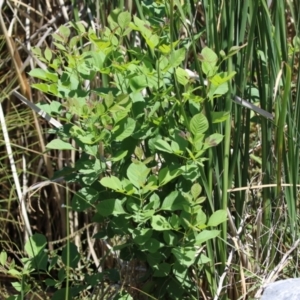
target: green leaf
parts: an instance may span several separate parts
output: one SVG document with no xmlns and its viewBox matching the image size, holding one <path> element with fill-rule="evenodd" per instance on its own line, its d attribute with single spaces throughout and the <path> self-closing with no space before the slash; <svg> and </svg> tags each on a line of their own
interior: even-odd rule
<svg viewBox="0 0 300 300">
<path fill-rule="evenodd" d="M 169 219 L 170 225 L 171 225 L 173 229 L 178 230 L 181 225 L 181 221 L 179 217 L 180 216 L 175 215 L 177 214 L 172 214 L 172 215 Z"/>
<path fill-rule="evenodd" d="M 180 168 L 169 167 L 165 167 L 159 171 L 158 180 L 159 178 L 159 186 L 162 186 L 169 182 L 183 173 L 183 170 L 179 169 Z"/>
<path fill-rule="evenodd" d="M 59 114 L 62 108 L 62 106 L 60 102 L 56 101 L 51 101 L 51 103 L 49 104 L 44 103 L 40 103 L 36 104 L 40 109 L 44 111 L 50 115 L 55 114 Z"/>
<path fill-rule="evenodd" d="M 165 198 L 161 207 L 161 210 L 171 210 L 169 211 L 179 210 L 183 209 L 184 205 L 188 205 L 188 203 L 184 197 L 183 198 L 182 194 L 177 191 L 173 191 Z"/>
<path fill-rule="evenodd" d="M 201 208 L 200 210 L 198 210 L 196 218 L 196 224 L 195 224 L 199 229 L 203 229 L 207 227 L 206 224 L 207 218 L 205 214 Z"/>
<path fill-rule="evenodd" d="M 47 46 L 44 52 L 44 55 L 47 60 L 47 61 L 51 61 L 52 57 L 52 52 Z"/>
<path fill-rule="evenodd" d="M 196 237 L 196 241 L 195 245 L 200 245 L 207 241 L 216 237 L 220 234 L 220 231 L 218 230 L 203 230 L 203 231 L 199 233 Z"/>
<path fill-rule="evenodd" d="M 123 120 L 115 125 L 117 127 L 112 130 L 113 134 L 113 138 L 117 141 L 122 141 L 126 138 L 130 136 L 131 136 L 135 129 L 136 122 L 131 118 L 126 118 L 128 119 Z"/>
<path fill-rule="evenodd" d="M 207 226 L 217 226 L 222 223 L 226 221 L 227 219 L 227 211 L 225 210 L 217 210 L 211 215 L 207 224 Z"/>
<path fill-rule="evenodd" d="M 49 93 L 55 96 L 60 97 L 60 95 L 58 91 L 57 84 L 55 83 L 53 83 L 49 85 L 48 88 L 48 93 Z"/>
<path fill-rule="evenodd" d="M 147 240 L 145 244 L 140 246 L 140 249 L 143 251 L 150 253 L 157 253 L 157 252 L 160 248 L 164 246 L 164 245 L 157 240 L 158 239 L 151 238 Z"/>
<path fill-rule="evenodd" d="M 219 123 L 223 122 L 227 120 L 230 114 L 229 112 L 211 112 L 212 122 L 213 123 Z"/>
<path fill-rule="evenodd" d="M 216 86 L 212 84 L 211 83 L 208 95 L 209 99 L 212 100 L 215 98 L 219 97 L 226 94 L 227 93 L 229 89 L 228 86 L 228 82 L 226 82 L 220 85 Z"/>
<path fill-rule="evenodd" d="M 45 278 L 45 283 L 47 287 L 50 287 L 55 286 L 56 282 L 55 280 L 48 278 L 46 280 Z"/>
<path fill-rule="evenodd" d="M 178 143 L 174 141 L 171 141 L 171 148 L 174 154 L 179 154 L 177 155 L 183 154 L 181 153 L 184 151 L 180 150 L 180 147 Z"/>
<path fill-rule="evenodd" d="M 191 193 L 194 200 L 196 200 L 199 195 L 201 194 L 202 188 L 200 184 L 199 183 L 195 183 L 195 185 L 194 183 L 191 189 Z"/>
<path fill-rule="evenodd" d="M 175 130 L 174 135 L 174 139 L 177 144 L 178 144 L 181 151 L 185 151 L 186 147 L 188 147 L 188 143 L 189 144 L 187 140 L 189 137 L 189 133 L 176 129 Z"/>
<path fill-rule="evenodd" d="M 64 37 L 63 37 L 60 35 L 56 33 L 53 33 L 52 36 L 53 39 L 55 40 L 63 43 L 65 41 Z M 56 42 L 55 44 L 57 44 Z"/>
<path fill-rule="evenodd" d="M 181 247 L 177 248 L 173 248 L 171 252 L 173 253 L 176 258 L 177 262 L 181 265 L 183 265 L 187 267 L 189 267 L 194 263 L 196 256 L 196 251 L 194 247 Z"/>
<path fill-rule="evenodd" d="M 45 80 L 46 81 L 56 82 L 58 81 L 58 77 L 57 73 L 52 72 L 45 70 L 37 68 L 34 68 L 28 73 L 30 76 Z"/>
<path fill-rule="evenodd" d="M 47 254 L 44 250 L 47 244 L 47 242 L 45 236 L 40 234 L 34 234 L 34 235 L 30 237 L 28 241 L 25 245 L 25 250 L 30 258 L 28 261 L 31 264 L 27 267 L 37 270 L 46 270 L 47 268 L 48 259 Z"/>
<path fill-rule="evenodd" d="M 194 161 L 196 160 L 196 159 L 192 152 L 187 148 L 186 149 L 188 153 L 190 158 Z"/>
<path fill-rule="evenodd" d="M 159 37 L 155 34 L 151 34 L 150 36 L 144 35 L 143 35 L 145 39 L 146 42 L 151 49 L 153 49 L 158 45 L 159 41 Z"/>
<path fill-rule="evenodd" d="M 168 230 L 172 229 L 172 228 L 168 221 L 162 216 L 158 215 L 153 215 L 151 221 L 151 225 L 154 230 L 161 231 Z"/>
<path fill-rule="evenodd" d="M 147 261 L 148 263 L 152 268 L 157 265 L 164 260 L 164 256 L 161 252 L 157 252 L 155 253 L 147 253 Z"/>
<path fill-rule="evenodd" d="M 139 76 L 135 76 L 129 79 L 129 85 L 132 91 L 135 92 L 139 92 L 143 90 L 144 88 L 148 86 L 148 84 L 147 79 L 145 75 L 137 75 Z"/>
<path fill-rule="evenodd" d="M 146 243 L 152 235 L 153 230 L 148 228 L 136 228 L 138 229 L 134 229 L 132 233 L 133 239 L 133 241 L 137 244 L 142 245 Z"/>
<path fill-rule="evenodd" d="M 24 276 L 21 272 L 15 269 L 11 269 L 7 271 L 7 273 L 15 277 Z M 21 298 L 17 298 L 17 300 L 22 300 Z M 9 300 L 9 299 L 10 298 L 6 299 Z M 13 299 L 15 300 L 15 298 Z"/>
<path fill-rule="evenodd" d="M 226 56 L 226 52 L 225 54 L 224 50 L 220 50 L 219 55 L 220 53 L 220 56 L 224 59 Z"/>
<path fill-rule="evenodd" d="M 123 291 L 119 293 L 111 300 L 133 300 L 134 298 L 128 293 L 124 291 Z"/>
<path fill-rule="evenodd" d="M 142 162 L 139 162 L 130 164 L 127 170 L 127 176 L 132 184 L 138 188 L 143 187 L 146 181 L 148 175 L 151 169 L 147 168 Z"/>
<path fill-rule="evenodd" d="M 32 49 L 31 50 L 33 54 L 39 58 L 42 57 L 42 52 L 40 48 L 35 46 L 30 48 Z"/>
<path fill-rule="evenodd" d="M 187 273 L 188 273 L 188 269 L 186 266 L 182 265 L 176 260 L 173 266 L 172 270 L 175 277 L 176 278 L 175 285 L 171 287 L 173 289 L 171 289 L 172 291 L 177 290 L 178 295 L 180 292 L 183 293 L 180 288 L 184 285 L 189 277 Z M 177 283 L 179 282 L 180 284 Z"/>
<path fill-rule="evenodd" d="M 144 152 L 142 148 L 137 146 L 138 147 L 135 147 L 134 153 L 139 160 L 142 160 L 144 156 Z"/>
<path fill-rule="evenodd" d="M 92 286 L 96 286 L 100 284 L 102 282 L 104 275 L 103 273 L 92 273 L 91 275 L 85 274 L 84 278 L 85 278 L 86 283 Z"/>
<path fill-rule="evenodd" d="M 31 86 L 36 89 L 41 91 L 45 93 L 48 93 L 49 89 L 49 85 L 44 83 L 35 83 L 37 84 L 32 84 Z"/>
<path fill-rule="evenodd" d="M 190 122 L 190 126 L 191 132 L 195 135 L 197 135 L 202 134 L 206 132 L 208 128 L 208 123 L 207 119 L 203 113 L 199 113 L 199 114 L 194 115 Z"/>
<path fill-rule="evenodd" d="M 99 193 L 95 190 L 93 188 L 87 187 L 85 187 L 81 189 L 73 196 L 72 201 L 72 209 L 76 211 L 83 211 L 90 207 L 98 198 Z"/>
<path fill-rule="evenodd" d="M 211 259 L 206 256 L 207 255 L 202 254 L 201 253 L 198 261 L 198 264 L 201 265 L 208 263 L 212 262 L 211 261 Z"/>
<path fill-rule="evenodd" d="M 66 25 L 61 25 L 58 30 L 59 33 L 66 38 L 68 38 L 70 35 L 70 31 L 69 27 L 65 26 Z"/>
<path fill-rule="evenodd" d="M 200 157 L 204 152 L 205 151 L 204 146 L 204 140 L 203 142 L 204 134 L 199 133 L 201 134 L 196 134 L 192 140 L 193 145 L 195 149 L 193 154 L 195 158 Z M 187 151 L 189 152 L 188 149 Z"/>
<path fill-rule="evenodd" d="M 164 277 L 168 276 L 168 273 L 169 275 L 171 269 L 171 265 L 167 263 L 164 262 L 155 267 L 155 269 L 156 269 L 153 275 L 153 277 Z"/>
<path fill-rule="evenodd" d="M 174 67 L 172 68 L 179 66 L 184 59 L 185 59 L 186 55 L 186 50 L 183 48 L 181 48 L 177 50 L 173 50 L 173 51 L 170 56 L 169 63 L 170 61 L 170 67 Z"/>
<path fill-rule="evenodd" d="M 169 153 L 173 153 L 173 151 L 170 145 L 165 141 L 161 139 L 159 139 L 155 141 L 154 146 L 156 150 L 157 148 L 157 150 Z"/>
<path fill-rule="evenodd" d="M 5 251 L 1 251 L 0 258 L 0 264 L 3 266 L 5 266 L 7 259 L 7 253 Z"/>
<path fill-rule="evenodd" d="M 126 195 L 138 194 L 138 191 L 137 190 L 130 181 L 131 180 L 129 180 L 125 178 L 123 178 L 122 183 L 123 189 L 123 193 L 128 194 Z"/>
<path fill-rule="evenodd" d="M 122 202 L 120 200 L 116 199 L 107 199 L 109 200 L 105 200 L 101 201 L 97 206 L 96 205 L 98 213 L 102 216 L 107 217 L 112 215 L 116 216 L 122 214 L 126 214 L 122 206 Z"/>
<path fill-rule="evenodd" d="M 100 181 L 100 182 L 103 186 L 111 189 L 114 190 L 118 191 L 119 190 L 123 190 L 123 187 L 121 181 L 116 177 L 112 175 L 113 176 L 107 177 L 103 177 Z"/>
<path fill-rule="evenodd" d="M 161 44 L 163 45 L 159 45 L 158 49 L 164 54 L 165 54 L 165 55 L 170 53 L 172 48 L 171 49 L 171 45 L 167 44 Z"/>
<path fill-rule="evenodd" d="M 70 300 L 74 299 L 69 289 L 68 297 L 67 295 L 66 288 L 61 288 L 57 290 L 56 290 L 53 295 L 52 294 L 51 300 L 62 300 L 62 299 L 66 300 Z"/>
<path fill-rule="evenodd" d="M 209 137 L 205 139 L 204 148 L 212 147 L 216 146 L 222 141 L 224 136 L 218 133 L 215 133 L 209 136 Z"/>
<path fill-rule="evenodd" d="M 79 21 L 75 23 L 76 22 L 71 21 L 70 24 L 72 26 L 80 33 L 85 33 L 85 28 L 83 24 L 83 22 Z"/>
<path fill-rule="evenodd" d="M 180 84 L 185 86 L 189 81 L 189 76 L 187 72 L 183 69 L 178 67 L 176 70 L 176 73 L 177 79 Z"/>
<path fill-rule="evenodd" d="M 35 234 L 29 238 L 25 245 L 25 250 L 29 257 L 33 257 L 37 255 L 41 252 L 43 251 L 47 244 L 47 241 L 44 235 L 38 234 L 37 233 Z"/>
<path fill-rule="evenodd" d="M 299 36 L 295 35 L 297 36 L 294 36 L 293 41 L 293 43 L 292 43 L 296 51 L 299 51 L 300 49 L 300 40 Z"/>
<path fill-rule="evenodd" d="M 144 206 L 144 209 L 147 210 L 151 209 L 155 210 L 159 208 L 160 204 L 160 200 L 159 196 L 155 193 L 153 193 L 150 198 L 149 201 L 149 203 Z"/>
<path fill-rule="evenodd" d="M 134 17 L 134 24 L 131 23 L 130 26 L 132 29 L 140 31 L 146 42 L 151 49 L 153 49 L 157 46 L 159 42 L 159 38 L 153 31 L 149 25 L 149 23 L 145 22 L 137 17 L 135 15 Z"/>
<path fill-rule="evenodd" d="M 77 138 L 81 136 L 85 136 L 86 134 L 86 132 L 80 127 L 76 125 L 73 125 L 70 129 L 69 131 L 72 137 L 76 137 Z"/>
<path fill-rule="evenodd" d="M 238 52 L 243 48 L 248 45 L 247 44 L 247 43 L 241 46 L 232 46 L 229 50 L 228 55 L 226 56 L 227 58 L 232 56 L 236 54 Z"/>
<path fill-rule="evenodd" d="M 170 246 L 174 246 L 175 247 L 177 245 L 178 241 L 178 235 L 175 233 L 171 231 L 164 231 L 163 233 L 163 237 L 166 244 L 166 245 Z"/>
<path fill-rule="evenodd" d="M 109 158 L 109 161 L 116 162 L 122 160 L 125 156 L 126 158 L 127 152 L 128 154 L 128 150 L 121 150 L 119 151 L 112 156 L 114 157 Z"/>
<path fill-rule="evenodd" d="M 207 47 L 206 47 L 202 49 L 200 59 L 202 62 L 202 71 L 208 76 L 206 77 L 211 77 L 215 74 L 217 70 L 216 66 L 218 59 L 218 58 L 215 52 L 209 48 Z"/>
<path fill-rule="evenodd" d="M 61 255 L 62 261 L 67 267 L 76 268 L 80 259 L 81 258 L 79 253 L 75 244 L 71 242 L 69 242 L 69 248 L 68 245 L 65 246 L 62 251 L 62 257 Z"/>
<path fill-rule="evenodd" d="M 120 35 L 121 33 L 121 29 L 118 23 L 118 18 L 117 18 L 120 13 L 120 11 L 117 7 L 116 9 L 112 10 L 109 15 L 107 19 L 109 24 L 109 28 L 114 32 L 114 34 Z"/>
<path fill-rule="evenodd" d="M 77 137 L 79 141 L 80 141 L 84 144 L 88 145 L 92 145 L 100 141 L 102 137 L 102 136 L 95 137 L 93 133 L 89 133 L 89 134 L 82 135 L 78 135 Z"/>
<path fill-rule="evenodd" d="M 161 139 L 159 139 L 155 141 L 154 145 L 157 150 L 169 153 L 173 153 L 173 151 L 170 145 L 165 141 Z"/>
<path fill-rule="evenodd" d="M 50 102 L 49 107 L 49 114 L 59 114 L 61 112 L 62 106 L 60 102 L 54 100 Z"/>
<path fill-rule="evenodd" d="M 55 139 L 46 145 L 47 150 L 48 149 L 63 150 L 77 150 L 71 144 L 63 141 L 59 139 Z"/>
<path fill-rule="evenodd" d="M 200 197 L 196 199 L 195 200 L 195 204 L 199 204 L 203 203 L 206 199 L 206 197 Z"/>
<path fill-rule="evenodd" d="M 84 60 L 84 62 L 89 64 L 91 69 L 97 70 L 97 71 L 102 69 L 103 68 L 103 64 L 106 57 L 104 53 L 100 51 L 97 52 L 93 51 L 86 51 L 88 52 L 84 52 L 82 56 Z"/>
<path fill-rule="evenodd" d="M 25 289 L 29 287 L 28 286 L 24 281 L 25 286 L 23 286 L 22 282 L 12 282 L 11 284 L 14 288 L 16 291 L 20 292 L 22 291 L 23 293 L 26 292 L 27 289 Z M 17 300 L 20 298 L 18 297 L 17 298 L 13 298 Z M 9 300 L 10 300 L 11 296 L 10 298 L 5 298 Z"/>
<path fill-rule="evenodd" d="M 149 220 L 151 219 L 155 212 L 154 210 L 142 210 L 144 211 L 139 210 L 133 217 L 134 221 L 137 223 L 144 223 Z"/>
<path fill-rule="evenodd" d="M 129 213 L 136 214 L 134 215 L 140 214 L 140 201 L 139 201 L 135 198 L 133 198 L 129 197 L 126 202 L 126 208 L 128 212 L 129 210 Z M 142 210 L 145 211 L 145 210 L 146 209 Z"/>
<path fill-rule="evenodd" d="M 235 70 L 228 75 L 227 72 L 222 72 L 217 74 L 211 78 L 210 77 L 210 82 L 215 86 L 219 86 L 226 82 L 230 81 L 235 75 L 236 74 Z"/>
<path fill-rule="evenodd" d="M 123 12 L 121 12 L 118 16 L 117 18 L 119 26 L 124 30 L 130 23 L 131 19 L 131 14 L 127 11 Z"/>
</svg>

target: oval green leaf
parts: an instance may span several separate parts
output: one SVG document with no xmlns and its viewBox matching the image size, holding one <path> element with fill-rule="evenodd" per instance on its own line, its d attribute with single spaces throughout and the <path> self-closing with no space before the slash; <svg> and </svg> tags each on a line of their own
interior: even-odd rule
<svg viewBox="0 0 300 300">
<path fill-rule="evenodd" d="M 63 150 L 77 150 L 71 144 L 63 141 L 59 139 L 55 139 L 46 145 L 47 150 L 48 149 Z"/>
<path fill-rule="evenodd" d="M 227 219 L 227 211 L 225 210 L 217 210 L 211 215 L 207 224 L 207 226 L 217 226 L 222 223 L 226 221 Z"/>
<path fill-rule="evenodd" d="M 139 162 L 130 164 L 127 170 L 127 176 L 132 184 L 138 188 L 143 187 L 146 181 L 148 175 L 150 171 L 150 169 L 145 166 L 142 162 Z"/>
<path fill-rule="evenodd" d="M 194 115 L 192 119 L 191 118 L 190 126 L 191 132 L 195 135 L 201 134 L 206 132 L 208 128 L 208 123 L 207 119 L 202 112 L 198 114 Z"/>
</svg>

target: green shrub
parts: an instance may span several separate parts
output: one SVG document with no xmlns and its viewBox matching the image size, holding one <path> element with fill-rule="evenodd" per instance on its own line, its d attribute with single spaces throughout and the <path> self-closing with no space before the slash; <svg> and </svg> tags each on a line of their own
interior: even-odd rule
<svg viewBox="0 0 300 300">
<path fill-rule="evenodd" d="M 199 56 L 203 72 L 208 83 L 205 87 L 190 77 L 188 72 L 182 68 L 188 48 L 186 41 L 171 41 L 168 34 L 168 28 L 146 22 L 125 12 L 115 11 L 109 16 L 109 28 L 103 28 L 97 33 L 90 29 L 86 31 L 82 23 L 70 23 L 59 28 L 58 32 L 52 35 L 56 50 L 34 48 L 35 57 L 46 65 L 47 69 L 33 69 L 29 74 L 43 81 L 33 85 L 36 89 L 64 100 L 39 105 L 44 110 L 66 122 L 56 133 L 60 137 L 47 144 L 47 149 L 78 150 L 78 158 L 74 165 L 57 172 L 56 177 L 66 174 L 65 181 L 77 183 L 81 188 L 73 195 L 71 207 L 76 212 L 93 211 L 93 221 L 103 225 L 94 238 L 106 241 L 114 239 L 113 250 L 118 252 L 118 260 L 123 268 L 130 268 L 130 262 L 137 261 L 140 268 L 131 270 L 136 276 L 136 286 L 130 287 L 120 273 L 118 280 L 122 282 L 122 288 L 114 299 L 130 299 L 133 291 L 140 290 L 139 295 L 151 295 L 151 299 L 199 299 L 198 279 L 204 266 L 211 261 L 205 254 L 205 242 L 219 235 L 218 225 L 227 219 L 227 211 L 218 210 L 208 217 L 202 206 L 205 199 L 199 181 L 203 173 L 206 150 L 219 144 L 223 136 L 217 133 L 208 134 L 209 124 L 202 104 L 228 92 L 228 82 L 235 74 L 218 73 L 218 66 L 227 57 L 223 51 L 221 59 L 210 48 L 204 48 Z M 46 284 L 60 287 L 70 274 L 62 270 L 76 269 L 80 256 L 74 244 L 68 243 L 64 250 L 69 256 L 62 255 L 60 278 L 55 281 L 46 279 Z M 37 258 L 29 271 L 40 270 L 49 271 L 45 265 L 45 245 L 38 247 L 36 241 L 41 239 L 40 235 L 34 235 L 29 246 L 34 250 L 30 259 Z M 107 269 L 105 274 L 94 274 L 96 280 L 86 280 L 86 284 L 72 281 L 69 293 L 73 300 L 88 285 L 95 285 L 107 275 Z M 211 113 L 214 123 L 225 121 L 229 112 Z M 129 46 L 128 36 L 141 37 L 140 46 Z M 67 289 L 61 289 L 54 294 L 53 299 L 61 299 Z M 76 149 L 70 144 L 71 139 L 76 142 Z"/>
</svg>

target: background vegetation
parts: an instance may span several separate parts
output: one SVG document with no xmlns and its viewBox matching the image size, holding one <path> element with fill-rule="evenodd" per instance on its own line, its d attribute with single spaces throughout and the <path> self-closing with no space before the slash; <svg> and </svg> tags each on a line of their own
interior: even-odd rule
<svg viewBox="0 0 300 300">
<path fill-rule="evenodd" d="M 1 289 L 2 297 L 17 293 L 14 299 L 23 299 L 29 290 L 38 298 L 69 296 L 68 287 L 77 289 L 79 299 L 171 299 L 188 292 L 184 299 L 250 299 L 260 295 L 262 285 L 275 280 L 298 276 L 298 250 L 299 120 L 298 58 L 299 54 L 299 6 L 297 1 L 170 1 L 53 1 L 37 2 L 14 1 L 0 2 L 1 48 L 1 95 L 2 129 L 0 143 L 0 186 L 1 257 L 0 266 L 1 278 L 14 282 L 15 291 Z M 109 87 L 112 80 L 119 90 L 125 88 L 127 92 L 144 88 L 142 82 L 131 80 L 137 69 L 127 66 L 131 73 L 124 75 L 114 62 L 123 63 L 121 56 L 129 50 L 131 59 L 142 60 L 135 46 L 139 45 L 154 71 L 160 71 L 171 80 L 163 86 L 148 86 L 148 96 L 158 95 L 166 101 L 147 124 L 156 124 L 161 140 L 180 144 L 176 156 L 187 147 L 193 153 L 199 151 L 191 125 L 194 115 L 205 116 L 208 126 L 203 132 L 205 138 L 217 134 L 224 136 L 221 143 L 207 147 L 197 171 L 199 175 L 192 179 L 189 188 L 201 186 L 194 200 L 201 196 L 201 211 L 209 218 L 205 225 L 212 231 L 212 225 L 219 226 L 220 236 L 203 242 L 197 253 L 193 252 L 183 258 L 176 252 L 159 262 L 160 268 L 137 254 L 145 250 L 136 233 L 118 231 L 122 226 L 116 224 L 110 237 L 102 232 L 109 222 L 118 220 L 102 214 L 95 218 L 93 207 L 73 207 L 83 205 L 77 193 L 83 185 L 75 178 L 55 183 L 46 180 L 55 176 L 70 175 L 56 172 L 76 165 L 79 158 L 77 150 L 61 151 L 63 147 L 55 145 L 47 152 L 45 146 L 55 139 L 57 133 L 51 125 L 10 94 L 17 86 L 22 95 L 34 102 L 57 103 L 63 95 L 52 92 L 52 96 L 30 87 L 49 77 L 37 76 L 36 69 L 48 64 L 45 49 L 63 60 L 64 45 L 69 38 L 69 33 L 57 29 L 71 20 L 80 21 L 86 32 L 91 27 L 101 38 L 106 25 L 120 39 L 112 51 L 108 75 L 101 71 L 101 77 L 86 78 L 94 89 Z M 162 163 L 156 171 L 163 169 L 163 162 L 174 163 L 175 146 L 170 149 L 162 142 L 156 142 L 149 152 L 126 148 L 117 132 L 106 144 L 101 140 L 102 152 L 108 159 L 120 155 L 116 150 L 128 150 L 138 161 L 158 153 L 149 168 L 157 167 L 159 158 Z M 185 49 L 184 56 L 174 68 L 188 69 L 199 75 L 199 79 L 180 79 L 178 71 L 172 73 L 156 64 L 162 56 L 173 60 L 177 49 Z M 116 7 L 150 23 L 136 24 L 139 34 L 119 33 Z M 226 89 L 214 94 L 211 90 L 213 82 L 209 69 L 202 67 L 206 63 L 219 69 L 211 71 L 234 76 L 226 79 Z M 160 184 L 159 197 L 165 197 L 172 191 L 186 192 L 186 184 L 179 173 L 171 178 L 167 189 Z M 126 177 L 134 181 L 127 171 L 131 162 L 131 157 L 113 161 L 112 173 L 122 181 Z M 125 254 L 114 246 L 122 244 L 129 235 L 139 246 L 131 252 L 135 255 L 124 269 Z M 175 265 L 174 257 L 183 262 L 190 256 L 192 264 L 184 263 L 188 272 L 181 281 L 169 269 Z M 171 294 L 165 285 L 157 289 L 160 278 L 166 276 L 180 281 L 178 295 Z M 99 47 L 97 37 L 87 36 L 76 27 L 71 35 L 80 37 L 74 42 L 79 50 L 87 40 Z M 185 137 L 190 132 L 194 142 L 181 149 L 180 138 L 170 128 L 182 130 Z M 65 112 L 53 105 L 47 112 L 55 113 L 63 125 L 71 122 Z M 228 221 L 219 225 L 209 217 L 226 210 Z M 158 45 L 170 46 L 170 50 L 158 50 L 150 45 L 154 34 L 159 38 Z M 155 271 L 162 272 L 161 276 L 140 278 L 149 266 Z M 210 48 L 216 55 L 218 64 L 213 65 L 203 50 Z M 97 174 L 103 185 L 113 193 L 119 189 L 102 180 L 110 177 Z M 84 116 L 73 110 L 80 128 L 87 126 Z M 192 158 L 191 154 L 176 160 L 178 169 Z M 73 133 L 72 146 L 76 149 L 81 132 Z M 69 71 L 71 58 L 65 60 L 58 67 Z M 177 205 L 176 210 L 193 215 L 193 211 Z M 124 87 L 116 78 L 122 75 L 129 81 Z M 150 113 L 156 102 L 155 96 L 146 108 Z M 183 98 L 187 93 L 198 104 L 191 108 L 191 100 Z M 167 219 L 173 214 L 170 208 L 161 215 Z M 195 261 L 201 252 L 208 261 Z M 51 36 L 54 32 L 59 33 L 63 41 Z M 42 55 L 33 50 L 34 45 L 42 49 Z M 45 246 L 48 250 L 46 260 L 42 253 Z M 111 199 L 116 194 L 110 194 L 101 199 Z M 182 230 L 188 232 L 189 227 L 181 224 Z M 114 115 L 113 125 L 121 121 Z M 132 205 L 126 211 L 135 213 Z M 143 138 L 140 133 L 139 140 L 147 141 L 148 137 Z M 155 239 L 161 241 L 164 237 L 156 235 Z M 172 240 L 173 245 L 175 250 L 180 247 Z M 63 296 L 57 293 L 58 288 L 64 292 Z M 174 103 L 175 109 L 170 111 L 170 105 Z M 40 234 L 30 239 L 31 233 Z M 189 234 L 183 234 L 189 243 Z M 124 102 L 121 107 L 130 109 Z M 63 108 L 70 110 L 70 103 Z M 109 120 L 102 127 L 111 125 Z M 187 87 L 198 88 L 195 92 Z M 101 89 L 101 98 L 106 93 Z M 33 265 L 38 261 L 40 268 Z M 12 157 L 16 167 L 14 171 Z"/>
</svg>

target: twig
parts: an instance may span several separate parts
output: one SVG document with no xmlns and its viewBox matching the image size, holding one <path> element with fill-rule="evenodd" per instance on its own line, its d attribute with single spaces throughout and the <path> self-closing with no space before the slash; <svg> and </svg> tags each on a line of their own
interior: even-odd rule
<svg viewBox="0 0 300 300">
<path fill-rule="evenodd" d="M 220 294 L 223 288 L 223 283 L 227 274 L 232 261 L 234 252 L 239 249 L 237 248 L 232 248 L 229 254 L 224 271 L 220 278 L 218 286 L 217 291 L 214 297 L 214 300 L 218 300 L 220 298 Z M 234 230 L 235 236 L 231 238 L 234 240 L 234 243 L 236 246 L 239 239 L 239 236 L 241 233 L 243 229 L 245 223 L 247 219 L 247 215 L 241 222 L 237 232 L 236 229 Z"/>
<path fill-rule="evenodd" d="M 255 189 L 259 189 L 273 187 L 277 187 L 277 184 L 265 184 L 263 185 L 258 185 L 252 186 L 240 187 L 228 189 L 227 192 L 233 192 L 247 190 Z M 283 184 L 282 182 L 281 186 L 284 187 L 294 187 L 292 186 L 300 187 L 300 184 L 291 184 L 293 183 L 287 184 Z"/>
<path fill-rule="evenodd" d="M 11 169 L 15 184 L 19 202 L 21 210 L 21 213 L 24 220 L 26 230 L 29 235 L 32 236 L 32 232 L 29 220 L 24 201 L 22 201 L 23 197 L 20 183 L 15 163 L 12 150 L 10 141 L 7 129 L 4 115 L 1 103 L 0 104 L 0 118 L 1 126 L 5 143 L 8 156 L 11 168 Z"/>
<path fill-rule="evenodd" d="M 62 11 L 62 13 L 64 17 L 66 22 L 70 21 L 69 20 L 69 16 L 68 15 L 66 6 L 64 2 L 62 1 L 64 0 L 58 0 L 59 5 L 60 4 Z"/>
<path fill-rule="evenodd" d="M 27 59 L 25 61 L 22 66 L 22 72 L 26 68 L 32 59 L 33 58 L 36 62 L 40 68 L 44 70 L 48 68 L 47 67 L 46 64 L 45 64 L 38 59 L 37 57 L 32 54 L 32 51 L 28 50 L 22 43 L 18 41 L 18 42 L 21 46 L 29 55 Z M 46 32 L 44 34 L 39 40 L 39 41 L 36 46 L 36 47 L 40 47 L 46 38 L 48 37 L 52 30 L 52 28 L 48 28 Z"/>
<path fill-rule="evenodd" d="M 263 291 L 269 283 L 271 283 L 275 281 L 278 276 L 279 272 L 283 269 L 287 262 L 287 260 L 289 256 L 298 246 L 300 242 L 300 239 L 298 239 L 292 246 L 289 251 L 286 252 L 279 263 L 269 275 L 264 279 L 263 279 L 261 288 L 259 289 L 255 295 L 255 298 L 260 298 Z"/>
<path fill-rule="evenodd" d="M 58 128 L 62 127 L 62 124 L 58 121 L 53 118 L 48 114 L 44 111 L 42 110 L 32 102 L 31 102 L 28 100 L 22 95 L 15 90 L 13 90 L 12 94 L 18 98 L 25 104 L 30 107 L 30 108 L 41 116 L 51 124 L 55 127 Z"/>
<path fill-rule="evenodd" d="M 22 191 L 17 171 L 14 159 L 10 141 L 7 128 L 6 125 L 5 118 L 1 103 L 0 104 L 0 118 L 1 126 L 6 147 L 9 160 L 15 184 L 22 215 L 25 225 L 26 230 L 26 234 L 32 236 L 32 232 L 29 220 L 24 201 L 22 201 L 23 198 Z M 0 21 L 2 29 L 6 30 L 6 29 L 2 16 L 2 12 L 3 0 L 0 0 Z M 8 44 L 9 49 L 11 45 L 10 43 L 9 45 L 9 39 L 7 40 Z M 4 34 L 6 33 L 8 32 L 4 32 Z M 7 34 L 6 37 L 8 38 Z"/>
</svg>

